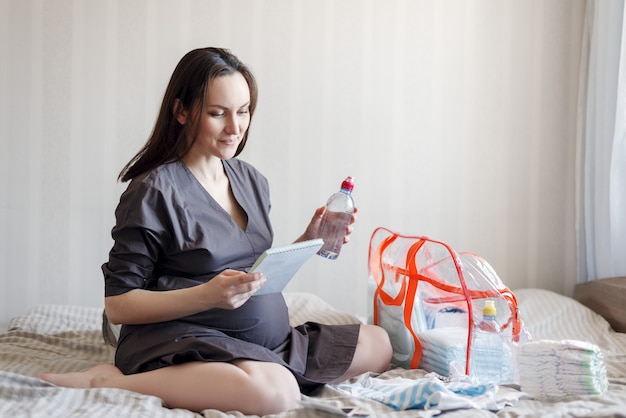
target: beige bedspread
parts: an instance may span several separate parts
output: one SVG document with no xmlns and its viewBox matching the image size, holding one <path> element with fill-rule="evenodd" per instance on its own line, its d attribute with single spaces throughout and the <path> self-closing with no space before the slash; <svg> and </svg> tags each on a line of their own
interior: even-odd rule
<svg viewBox="0 0 626 418">
<path fill-rule="evenodd" d="M 0 334 L 0 417 L 165 417 L 244 417 L 241 413 L 206 410 L 199 414 L 185 410 L 164 408 L 158 398 L 115 389 L 70 389 L 57 387 L 32 377 L 43 372 L 62 372 L 82 370 L 96 364 L 113 361 L 114 349 L 103 342 L 101 331 L 101 308 L 45 305 L 33 309 L 24 315 L 13 319 L 7 332 Z M 593 342 L 602 348 L 609 378 L 609 392 L 602 396 L 589 396 L 548 401 L 532 399 L 514 388 L 501 388 L 501 396 L 509 396 L 509 405 L 495 412 L 482 409 L 459 409 L 440 413 L 446 417 L 492 417 L 553 416 L 626 417 L 626 335 L 612 331 L 604 319 L 572 299 L 539 289 L 525 289 L 516 291 L 525 323 L 535 339 L 575 339 Z M 409 410 L 395 411 L 379 402 L 352 397 L 332 386 L 328 386 L 315 398 L 302 397 L 304 402 L 314 401 L 324 406 L 355 406 L 372 417 L 437 416 L 438 411 Z M 357 321 L 356 317 L 336 311 L 315 296 L 306 294 L 287 294 L 292 324 L 313 320 L 329 323 L 344 323 Z M 329 413 L 305 407 L 273 416 L 279 418 L 333 416 Z M 422 370 L 406 370 L 394 368 L 376 378 L 391 379 L 397 377 L 419 378 L 427 374 Z"/>
</svg>

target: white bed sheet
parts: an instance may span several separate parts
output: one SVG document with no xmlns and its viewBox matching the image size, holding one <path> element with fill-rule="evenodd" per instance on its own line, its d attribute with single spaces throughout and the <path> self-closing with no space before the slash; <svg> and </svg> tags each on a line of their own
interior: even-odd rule
<svg viewBox="0 0 626 418">
<path fill-rule="evenodd" d="M 71 389 L 56 387 L 33 377 L 42 372 L 64 372 L 82 370 L 99 363 L 113 362 L 114 349 L 103 342 L 101 331 L 101 308 L 45 305 L 33 309 L 23 316 L 12 319 L 8 331 L 0 334 L 0 417 L 7 417 L 196 417 L 220 418 L 245 416 L 238 412 L 223 413 L 212 409 L 197 414 L 186 410 L 164 408 L 158 398 L 116 389 Z M 523 319 L 535 339 L 577 339 L 593 342 L 602 348 L 609 378 L 609 392 L 602 396 L 589 396 L 548 401 L 531 399 L 518 392 L 513 405 L 495 412 L 479 409 L 462 409 L 441 413 L 446 417 L 492 417 L 557 416 L 626 417 L 626 335 L 613 332 L 605 320 L 574 300 L 545 290 L 523 289 L 515 292 L 518 298 Z M 348 323 L 359 321 L 354 316 L 336 311 L 316 296 L 299 293 L 286 293 L 292 324 L 313 320 L 328 323 Z M 395 411 L 376 401 L 351 397 L 331 386 L 327 386 L 314 398 L 303 397 L 304 401 L 313 400 L 329 406 L 355 406 L 375 417 L 431 417 L 437 412 L 419 410 Z M 276 418 L 334 416 L 318 410 L 302 408 L 271 416 Z M 422 370 L 407 370 L 394 368 L 377 377 L 381 379 L 392 379 L 396 377 L 421 378 L 427 373 Z"/>
</svg>

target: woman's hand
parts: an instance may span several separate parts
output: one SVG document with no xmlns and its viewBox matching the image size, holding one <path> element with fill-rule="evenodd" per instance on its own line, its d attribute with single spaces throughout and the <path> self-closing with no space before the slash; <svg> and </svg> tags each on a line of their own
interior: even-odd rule
<svg viewBox="0 0 626 418">
<path fill-rule="evenodd" d="M 316 209 L 314 214 L 305 231 L 295 242 L 299 242 L 314 239 L 320 237 L 320 231 L 321 227 L 322 219 L 326 210 L 326 206 L 323 206 Z M 343 240 L 344 244 L 348 243 L 350 239 L 349 235 L 353 232 L 353 227 L 352 225 L 356 222 L 358 209 L 359 208 L 355 207 L 348 226 L 347 226 L 345 235 Z"/>
<path fill-rule="evenodd" d="M 260 272 L 250 273 L 233 270 L 225 270 L 207 282 L 193 287 L 164 291 L 154 291 L 142 289 L 135 289 L 116 296 L 105 297 L 105 310 L 110 321 L 114 324 L 144 324 L 162 322 L 173 320 L 214 308 L 235 309 L 242 305 L 265 283 L 266 279 Z"/>
<path fill-rule="evenodd" d="M 206 296 L 205 299 L 213 308 L 232 309 L 236 309 L 242 305 L 258 290 L 262 287 L 266 280 L 262 273 L 258 272 L 250 273 L 227 269 L 202 285 Z"/>
</svg>

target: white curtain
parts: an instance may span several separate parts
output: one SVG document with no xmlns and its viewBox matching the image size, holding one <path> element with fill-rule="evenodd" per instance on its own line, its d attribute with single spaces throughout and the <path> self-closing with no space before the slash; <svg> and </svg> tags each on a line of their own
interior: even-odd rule
<svg viewBox="0 0 626 418">
<path fill-rule="evenodd" d="M 587 6 L 581 63 L 577 157 L 577 217 L 578 283 L 606 277 L 626 276 L 626 37 L 624 0 L 589 0 Z"/>
</svg>

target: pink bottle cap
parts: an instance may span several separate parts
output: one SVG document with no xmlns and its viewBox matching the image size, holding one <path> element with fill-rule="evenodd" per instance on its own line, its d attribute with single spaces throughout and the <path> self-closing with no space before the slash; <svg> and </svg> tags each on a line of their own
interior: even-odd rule
<svg viewBox="0 0 626 418">
<path fill-rule="evenodd" d="M 352 191 L 354 187 L 354 177 L 350 176 L 348 176 L 342 183 L 341 188 L 345 189 L 349 191 Z"/>
</svg>

